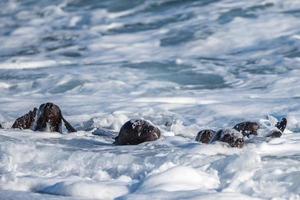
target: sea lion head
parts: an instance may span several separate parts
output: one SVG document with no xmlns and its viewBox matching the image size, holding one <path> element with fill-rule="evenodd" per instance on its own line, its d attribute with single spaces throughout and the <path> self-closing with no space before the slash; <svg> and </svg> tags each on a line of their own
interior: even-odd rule
<svg viewBox="0 0 300 200">
<path fill-rule="evenodd" d="M 210 129 L 207 129 L 199 131 L 197 135 L 195 140 L 199 142 L 201 142 L 207 144 L 211 143 L 213 139 L 216 134 L 216 132 Z"/>
<path fill-rule="evenodd" d="M 246 122 L 242 122 L 238 124 L 237 124 L 232 128 L 238 131 L 244 135 L 245 136 L 249 137 L 251 135 L 257 135 L 257 132 L 260 127 L 258 123 L 257 122 L 253 122 L 247 121 Z"/>
<path fill-rule="evenodd" d="M 220 135 L 220 141 L 228 143 L 231 147 L 233 147 L 242 148 L 244 145 L 244 140 L 243 135 L 234 129 L 226 129 L 224 130 L 219 130 L 217 134 Z"/>
<path fill-rule="evenodd" d="M 134 119 L 136 120 L 131 120 L 126 122 L 121 128 L 119 134 L 115 139 L 115 140 L 114 144 L 123 145 L 134 145 L 149 141 L 153 141 L 158 139 L 161 135 L 161 133 L 159 129 L 150 123 L 144 120 L 138 119 Z"/>
<path fill-rule="evenodd" d="M 52 103 L 44 103 L 46 104 L 41 104 L 37 112 L 36 120 L 35 122 L 35 126 L 32 128 L 36 131 L 41 131 L 58 132 L 62 133 L 62 116 L 60 108 L 56 105 Z"/>
</svg>

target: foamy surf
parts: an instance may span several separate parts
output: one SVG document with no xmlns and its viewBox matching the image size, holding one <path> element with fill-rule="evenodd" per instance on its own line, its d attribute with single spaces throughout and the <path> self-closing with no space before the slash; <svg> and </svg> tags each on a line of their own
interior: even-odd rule
<svg viewBox="0 0 300 200">
<path fill-rule="evenodd" d="M 0 117 L 0 122 L 5 129 L 0 131 L 0 199 L 189 199 L 299 199 L 299 133 L 300 129 L 299 82 L 299 16 L 300 3 L 294 0 L 236 1 L 227 0 L 181 1 L 176 0 L 130 1 L 109 0 L 99 1 L 68 0 L 64 1 L 11 1 L 0 2 Z M 200 144 L 194 141 L 199 130 L 209 128 L 216 130 L 222 128 L 231 128 L 237 123 L 245 120 L 264 121 L 268 115 L 278 118 L 287 117 L 288 127 L 281 138 L 267 139 L 262 137 L 250 138 L 243 149 L 230 148 L 222 143 Z M 14 120 L 36 106 L 49 101 L 58 104 L 67 118 L 80 131 L 70 134 L 62 134 L 14 130 L 10 129 Z M 160 140 L 135 146 L 116 146 L 112 144 L 117 133 L 126 121 L 138 118 L 146 119 L 160 128 L 163 136 Z"/>
</svg>

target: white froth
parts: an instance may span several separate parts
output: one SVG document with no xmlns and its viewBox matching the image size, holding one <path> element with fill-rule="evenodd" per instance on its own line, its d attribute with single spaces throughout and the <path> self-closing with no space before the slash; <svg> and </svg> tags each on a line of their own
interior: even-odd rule
<svg viewBox="0 0 300 200">
<path fill-rule="evenodd" d="M 151 176 L 147 177 L 138 190 L 140 190 L 147 193 L 159 191 L 163 190 L 164 191 L 174 192 L 176 191 L 199 190 L 208 190 L 217 188 L 219 184 L 218 176 L 211 175 L 204 172 L 198 171 L 188 167 L 180 166 L 178 167 L 174 167 L 166 170 L 166 171 L 156 174 L 152 174 Z"/>
<path fill-rule="evenodd" d="M 104 0 L 100 1 L 66 0 L 61 2 L 53 1 L 12 1 L 1 1 L 0 30 L 0 122 L 7 130 L 0 130 L 0 200 L 17 199 L 215 199 L 300 199 L 299 193 L 300 95 L 299 16 L 300 2 L 295 0 L 207 1 L 124 1 Z M 13 130 L 9 129 L 16 118 L 45 102 L 52 102 L 60 106 L 64 115 L 79 131 L 75 133 L 62 135 L 55 133 Z M 265 125 L 257 137 L 245 138 L 246 143 L 243 149 L 231 148 L 222 143 L 202 144 L 194 141 L 199 130 L 232 128 L 236 124 L 246 120 L 259 121 Z M 141 118 L 154 124 L 163 132 L 160 140 L 135 146 L 116 146 L 111 144 L 123 124 L 129 120 Z M 281 138 L 267 138 L 261 137 L 274 128 L 274 124 L 283 117 L 287 117 L 288 126 Z"/>
<path fill-rule="evenodd" d="M 63 61 L 57 62 L 53 60 L 44 60 L 42 61 L 21 61 L 2 63 L 0 65 L 0 69 L 26 69 L 43 68 L 56 66 L 63 65 L 68 65 L 72 63 L 69 61 Z"/>
</svg>

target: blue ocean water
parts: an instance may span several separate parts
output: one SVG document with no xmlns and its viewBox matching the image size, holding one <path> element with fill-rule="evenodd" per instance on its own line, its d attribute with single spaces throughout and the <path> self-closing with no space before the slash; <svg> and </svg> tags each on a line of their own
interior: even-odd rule
<svg viewBox="0 0 300 200">
<path fill-rule="evenodd" d="M 195 1 L 183 1 L 177 0 L 165 1 L 70 1 L 1 1 L 0 26 L 0 39 L 2 46 L 0 53 L 0 108 L 2 121 L 12 120 L 34 106 L 47 101 L 52 101 L 64 107 L 66 111 L 80 126 L 81 114 L 86 114 L 85 121 L 93 116 L 106 115 L 115 112 L 125 112 L 127 117 L 139 117 L 154 118 L 153 113 L 161 113 L 162 117 L 174 120 L 179 119 L 188 125 L 193 124 L 201 126 L 224 126 L 240 119 L 260 118 L 268 114 L 279 116 L 298 116 L 299 31 L 298 10 L 299 4 L 294 1 L 256 1 L 246 2 L 205 0 Z M 146 112 L 151 108 L 153 112 Z M 166 123 L 158 120 L 162 124 Z"/>
<path fill-rule="evenodd" d="M 216 101 L 224 105 L 237 101 L 233 106 L 241 103 L 247 107 L 247 102 L 260 105 L 272 102 L 270 107 L 259 113 L 254 109 L 246 114 L 259 116 L 267 113 L 286 114 L 288 107 L 283 106 L 288 103 L 297 106 L 298 88 L 299 24 L 299 4 L 295 1 L 220 1 L 214 0 L 184 1 L 178 0 L 164 1 L 82 1 L 78 0 L 60 1 L 10 1 L 2 0 L 0 15 L 0 39 L 1 43 L 0 58 L 0 87 L 1 93 L 0 108 L 5 117 L 14 117 L 33 105 L 49 99 L 65 106 L 71 105 L 77 107 L 80 113 L 83 106 L 109 107 L 115 104 L 108 112 L 113 112 L 117 108 L 125 109 L 132 106 L 131 102 L 139 98 L 182 97 L 196 99 L 192 105 L 187 101 L 188 107 L 197 105 L 201 106 L 201 99 Z M 273 109 L 279 105 L 275 102 L 280 103 L 285 109 Z M 88 114 L 104 111 L 100 110 L 89 110 Z M 22 100 L 27 102 L 19 106 L 14 106 Z M 70 115 L 77 114 L 76 109 L 72 109 Z M 81 99 L 77 103 L 73 101 L 73 97 Z M 228 94 L 233 98 L 227 99 Z M 87 97 L 89 102 L 84 102 Z"/>
</svg>

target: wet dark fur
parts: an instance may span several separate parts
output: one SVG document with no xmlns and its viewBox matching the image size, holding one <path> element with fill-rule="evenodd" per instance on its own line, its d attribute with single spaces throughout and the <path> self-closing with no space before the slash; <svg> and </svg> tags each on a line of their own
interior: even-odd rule
<svg viewBox="0 0 300 200">
<path fill-rule="evenodd" d="M 226 130 L 220 130 L 216 132 L 216 131 L 209 129 L 207 129 L 199 131 L 196 137 L 196 141 L 198 141 L 207 144 L 211 143 L 215 141 L 220 141 L 228 143 L 231 147 L 235 147 L 242 148 L 244 145 L 244 141 L 243 137 L 239 137 L 234 134 L 234 131 Z"/>
<path fill-rule="evenodd" d="M 256 122 L 242 122 L 234 126 L 234 129 L 238 131 L 243 134 L 243 135 L 248 137 L 251 135 L 257 135 L 257 132 L 260 127 L 258 123 Z M 271 131 L 267 137 L 281 137 L 287 125 L 287 120 L 286 118 L 282 118 L 281 121 L 277 122 L 278 123 L 274 126 L 279 130 L 275 130 Z"/>
<path fill-rule="evenodd" d="M 278 138 L 282 136 L 282 132 L 277 130 L 272 130 L 274 131 L 271 131 L 267 137 Z"/>
<path fill-rule="evenodd" d="M 35 117 L 37 112 L 37 108 L 34 108 L 33 111 L 30 111 L 26 114 L 21 117 L 17 118 L 12 126 L 12 128 L 27 129 L 31 129 L 35 120 Z"/>
<path fill-rule="evenodd" d="M 219 135 L 220 135 L 220 141 L 228 143 L 231 147 L 243 148 L 241 147 L 243 147 L 245 142 L 244 143 L 244 139 L 243 137 L 239 137 L 235 135 L 233 131 L 226 130 L 228 131 L 224 132 L 223 131 L 225 130 L 220 130 L 216 133 Z"/>
<path fill-rule="evenodd" d="M 16 120 L 13 125 L 12 128 L 26 129 L 31 129 L 35 131 L 46 131 L 48 126 L 50 132 L 62 132 L 62 122 L 64 122 L 68 132 L 75 132 L 76 130 L 71 126 L 69 122 L 66 121 L 62 115 L 60 108 L 56 105 L 52 103 L 46 103 L 41 105 L 40 105 L 39 109 L 35 108 L 34 109 L 34 110 L 17 119 Z"/>
<path fill-rule="evenodd" d="M 285 132 L 284 131 L 287 125 L 287 119 L 285 118 L 281 118 L 283 119 L 279 122 L 276 122 L 278 123 L 274 126 L 277 127 L 281 132 Z"/>
<path fill-rule="evenodd" d="M 209 144 L 212 140 L 216 133 L 216 132 L 210 129 L 204 129 L 206 130 L 202 130 L 199 132 L 198 133 L 196 137 L 196 141 L 203 142 L 201 143 Z"/>
<path fill-rule="evenodd" d="M 248 122 L 242 122 L 234 126 L 233 128 L 241 133 L 245 136 L 249 137 L 249 135 L 257 135 L 257 131 L 260 127 L 258 123 L 256 122 L 250 122 L 246 121 Z"/>
<path fill-rule="evenodd" d="M 277 123 L 275 126 L 278 130 L 275 130 L 271 131 L 267 137 L 277 138 L 281 137 L 287 125 L 287 120 L 286 118 L 282 118 L 282 120 L 278 122 Z"/>
<path fill-rule="evenodd" d="M 47 128 L 47 123 L 50 130 L 48 131 L 53 132 L 62 132 L 62 116 L 60 108 L 56 105 L 51 103 L 41 104 L 38 110 L 36 122 L 35 127 L 32 129 L 35 131 L 45 131 Z"/>
<path fill-rule="evenodd" d="M 235 130 L 239 132 L 244 136 L 257 135 L 257 132 L 260 127 L 258 123 L 257 122 L 253 122 L 245 121 L 247 122 L 242 122 L 238 124 L 233 127 L 233 131 L 232 129 L 219 130 L 218 132 L 214 132 L 216 131 L 210 129 L 202 130 L 198 133 L 195 140 L 199 142 L 205 143 L 207 144 L 211 143 L 215 141 L 220 141 L 228 143 L 231 147 L 236 147 L 241 148 L 244 146 L 245 142 L 243 137 L 238 136 L 234 133 L 234 129 Z M 286 118 L 282 118 L 282 120 L 278 122 L 275 126 L 277 129 L 270 132 L 268 136 L 266 137 L 281 137 L 287 125 L 287 120 Z"/>
<path fill-rule="evenodd" d="M 160 138 L 161 134 L 160 130 L 156 127 L 152 125 L 148 122 L 144 120 L 131 120 L 127 122 L 121 127 L 119 134 L 115 139 L 115 140 L 114 144 L 121 145 L 136 145 L 144 142 L 158 140 L 156 139 Z"/>
</svg>

